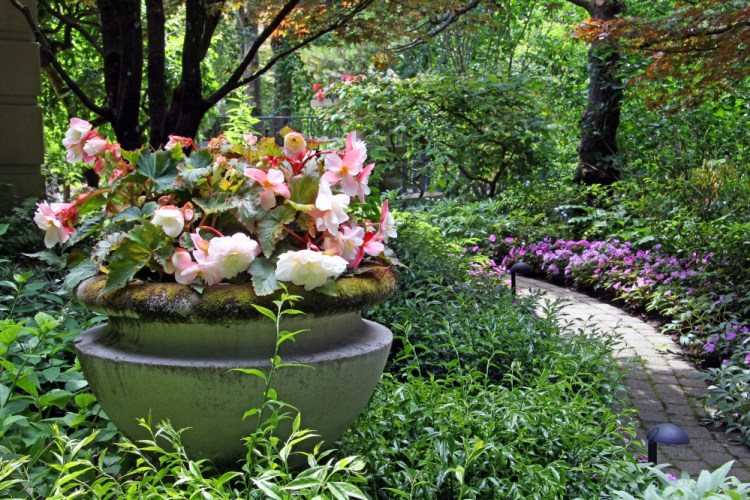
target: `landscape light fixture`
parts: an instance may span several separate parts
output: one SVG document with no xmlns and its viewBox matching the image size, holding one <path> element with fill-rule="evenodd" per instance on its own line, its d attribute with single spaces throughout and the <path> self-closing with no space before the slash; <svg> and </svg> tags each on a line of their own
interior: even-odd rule
<svg viewBox="0 0 750 500">
<path fill-rule="evenodd" d="M 647 434 L 648 446 L 648 461 L 656 465 L 657 463 L 657 444 L 676 445 L 686 445 L 691 441 L 683 428 L 671 423 L 662 423 L 653 427 Z"/>
<path fill-rule="evenodd" d="M 511 277 L 511 291 L 512 295 L 516 295 L 516 274 L 527 277 L 533 275 L 533 270 L 530 265 L 524 262 L 520 261 L 511 266 L 509 270 Z"/>
</svg>

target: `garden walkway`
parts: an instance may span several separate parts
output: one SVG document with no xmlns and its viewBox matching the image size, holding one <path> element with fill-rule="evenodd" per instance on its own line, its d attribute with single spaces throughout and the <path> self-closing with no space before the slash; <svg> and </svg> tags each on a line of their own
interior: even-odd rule
<svg viewBox="0 0 750 500">
<path fill-rule="evenodd" d="M 624 345 L 616 355 L 620 364 L 634 367 L 628 372 L 625 382 L 630 388 L 632 402 L 639 412 L 640 423 L 638 437 L 646 444 L 645 434 L 656 424 L 670 422 L 683 428 L 690 436 L 690 444 L 685 446 L 658 446 L 658 463 L 671 463 L 677 471 L 686 471 L 694 478 L 703 469 L 713 470 L 731 460 L 736 460 L 731 473 L 744 482 L 750 482 L 750 450 L 746 445 L 733 443 L 723 432 L 712 431 L 701 425 L 701 418 L 704 412 L 701 396 L 706 394 L 706 384 L 695 376 L 700 372 L 678 353 L 679 349 L 670 338 L 660 333 L 657 329 L 611 305 L 599 301 L 586 295 L 541 281 L 518 277 L 519 291 L 529 290 L 540 293 L 550 301 L 562 300 L 561 316 L 575 327 L 593 328 L 602 331 L 616 331 L 621 337 Z"/>
</svg>

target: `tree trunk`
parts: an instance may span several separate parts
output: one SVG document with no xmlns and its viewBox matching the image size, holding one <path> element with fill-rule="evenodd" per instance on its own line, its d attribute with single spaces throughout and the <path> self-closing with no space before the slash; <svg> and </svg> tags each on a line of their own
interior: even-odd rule
<svg viewBox="0 0 750 500">
<path fill-rule="evenodd" d="M 240 59 L 242 59 L 256 40 L 258 35 L 258 23 L 257 12 L 252 11 L 252 7 L 249 3 L 239 9 L 237 18 L 240 29 L 245 32 L 245 40 L 243 44 L 243 50 Z M 252 101 L 253 107 L 252 116 L 263 116 L 262 105 L 262 78 L 255 78 L 245 87 L 245 95 L 249 97 Z M 259 67 L 259 59 L 257 53 L 243 75 L 243 78 L 249 77 L 257 71 Z"/>
<path fill-rule="evenodd" d="M 619 179 L 619 171 L 615 162 L 617 150 L 616 136 L 620 118 L 620 109 L 623 96 L 622 83 L 619 73 L 620 57 L 615 45 L 605 39 L 592 42 L 589 52 L 589 79 L 588 104 L 582 119 L 581 139 L 578 147 L 579 161 L 574 179 L 587 185 L 596 184 L 610 185 Z M 625 11 L 623 0 L 592 0 L 590 14 L 594 19 L 611 20 Z"/>
<path fill-rule="evenodd" d="M 167 109 L 167 96 L 165 42 L 165 14 L 162 0 L 146 0 L 146 17 L 148 25 L 147 35 L 148 39 L 147 67 L 148 95 L 148 112 L 150 124 L 149 142 L 151 146 L 157 148 L 164 145 L 162 139 L 172 132 L 166 129 Z"/>
<path fill-rule="evenodd" d="M 285 57 L 277 62 L 274 68 L 274 114 L 278 116 L 290 116 L 292 111 L 292 99 L 293 83 L 292 79 L 294 66 L 294 57 Z M 271 45 L 274 55 L 281 52 L 287 48 L 284 41 L 278 41 L 274 40 Z"/>
<path fill-rule="evenodd" d="M 221 18 L 221 11 L 218 7 L 224 0 L 186 0 L 186 26 L 183 44 L 181 64 L 182 71 L 180 81 L 173 94 L 171 105 L 166 119 L 165 136 L 161 138 L 161 143 L 167 143 L 166 133 L 193 138 L 197 135 L 201 120 L 212 104 L 208 103 L 203 96 L 201 63 L 205 58 L 209 48 L 213 34 Z"/>
<path fill-rule="evenodd" d="M 105 88 L 107 107 L 112 110 L 114 118 L 111 122 L 118 140 L 124 149 L 137 149 L 144 143 L 139 124 L 141 84 L 143 74 L 143 43 L 139 0 L 98 0 L 100 15 L 105 74 Z"/>
</svg>

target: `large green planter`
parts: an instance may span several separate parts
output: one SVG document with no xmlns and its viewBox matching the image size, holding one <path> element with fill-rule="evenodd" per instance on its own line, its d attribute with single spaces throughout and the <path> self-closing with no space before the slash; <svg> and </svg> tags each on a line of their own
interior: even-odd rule
<svg viewBox="0 0 750 500">
<path fill-rule="evenodd" d="M 272 297 L 256 297 L 249 285 L 215 285 L 200 295 L 187 286 L 176 284 L 133 284 L 115 292 L 103 294 L 104 277 L 92 277 L 77 288 L 77 299 L 90 309 L 108 315 L 109 323 L 82 332 L 75 344 L 85 376 L 106 414 L 127 437 L 136 440 L 148 437 L 136 420 L 150 416 L 154 424 L 168 418 L 176 429 L 188 428 L 181 437 L 189 455 L 229 461 L 244 457 L 246 450 L 241 439 L 254 429 L 255 418 L 242 422 L 244 412 L 261 405 L 264 382 L 258 377 L 230 370 L 234 368 L 257 368 L 268 373 L 275 340 L 275 327 L 269 319 L 259 314 L 250 304 L 257 303 L 273 309 Z M 393 290 L 396 278 L 390 269 L 377 268 L 355 277 L 337 280 L 335 297 L 291 287 L 290 291 L 306 297 L 294 307 L 308 313 L 304 316 L 287 316 L 281 327 L 288 331 L 307 329 L 294 341 L 281 345 L 282 362 L 309 365 L 305 367 L 286 367 L 277 371 L 272 382 L 279 399 L 300 409 L 303 428 L 313 429 L 328 446 L 352 424 L 367 404 L 382 373 L 393 340 L 389 328 L 361 318 L 360 311 L 385 299 Z"/>
</svg>

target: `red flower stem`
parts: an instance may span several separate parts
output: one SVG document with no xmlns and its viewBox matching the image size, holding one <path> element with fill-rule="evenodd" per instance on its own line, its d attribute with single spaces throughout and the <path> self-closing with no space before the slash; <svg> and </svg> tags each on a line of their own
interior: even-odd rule
<svg viewBox="0 0 750 500">
<path fill-rule="evenodd" d="M 298 235 L 285 226 L 282 226 L 285 231 L 292 236 L 302 243 L 306 243 L 306 241 Z"/>
<path fill-rule="evenodd" d="M 220 237 L 223 237 L 224 235 L 213 227 L 209 226 L 200 225 L 199 228 L 200 229 L 204 229 L 214 233 L 215 234 Z"/>
</svg>

